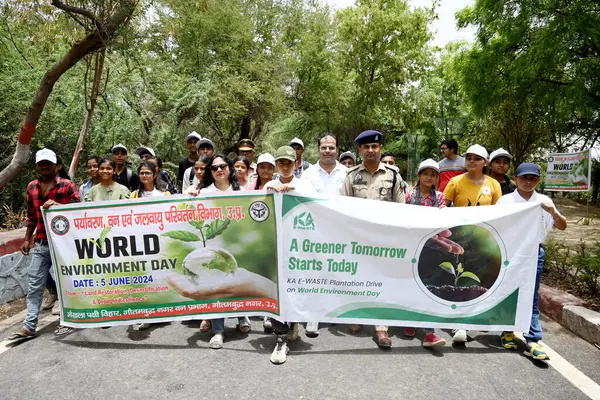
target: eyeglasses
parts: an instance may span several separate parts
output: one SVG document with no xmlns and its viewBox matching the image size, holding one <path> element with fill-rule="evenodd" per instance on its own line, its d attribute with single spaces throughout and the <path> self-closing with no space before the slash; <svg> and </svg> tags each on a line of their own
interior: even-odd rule
<svg viewBox="0 0 600 400">
<path fill-rule="evenodd" d="M 443 151 L 447 151 L 449 149 L 447 147 L 443 147 L 439 150 Z"/>
<path fill-rule="evenodd" d="M 211 165 L 211 170 L 215 172 L 219 170 L 226 170 L 228 168 L 228 164 L 224 163 L 223 164 L 217 165 Z"/>
<path fill-rule="evenodd" d="M 143 171 L 139 172 L 139 175 L 142 176 L 149 176 L 153 175 L 153 173 L 148 171 Z"/>
</svg>

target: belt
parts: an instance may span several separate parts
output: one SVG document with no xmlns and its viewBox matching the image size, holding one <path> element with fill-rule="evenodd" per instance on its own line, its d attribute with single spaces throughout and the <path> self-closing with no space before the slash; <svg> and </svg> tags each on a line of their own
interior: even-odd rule
<svg viewBox="0 0 600 400">
<path fill-rule="evenodd" d="M 33 242 L 43 245 L 48 246 L 48 240 L 44 239 L 35 239 L 35 241 Z"/>
</svg>

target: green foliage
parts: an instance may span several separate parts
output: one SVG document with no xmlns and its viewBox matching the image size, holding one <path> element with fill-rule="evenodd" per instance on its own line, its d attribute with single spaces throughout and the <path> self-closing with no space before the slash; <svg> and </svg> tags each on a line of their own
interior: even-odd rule
<svg viewBox="0 0 600 400">
<path fill-rule="evenodd" d="M 212 222 L 206 227 L 205 240 L 210 240 L 223 233 L 231 223 L 231 220 L 226 220 L 224 221 L 217 219 Z"/>
<path fill-rule="evenodd" d="M 161 235 L 162 236 L 168 237 L 172 239 L 181 241 L 186 242 L 202 241 L 202 239 L 197 235 L 193 233 L 186 231 L 168 231 L 170 232 L 166 232 Z"/>
<path fill-rule="evenodd" d="M 442 262 L 439 266 L 445 271 L 451 274 L 455 277 L 454 282 L 454 286 L 457 287 L 460 279 L 465 279 L 467 278 L 477 282 L 477 283 L 481 283 L 481 282 L 478 276 L 471 272 L 466 271 L 465 272 L 461 262 L 455 267 L 452 263 L 448 262 Z M 470 286 L 469 282 L 463 285 L 461 281 L 461 286 Z"/>
<path fill-rule="evenodd" d="M 228 253 L 223 251 L 217 250 L 215 257 L 211 259 L 209 263 L 204 263 L 203 266 L 208 269 L 211 270 L 215 269 L 225 273 L 233 273 L 237 267 L 237 263 L 235 259 Z"/>
</svg>

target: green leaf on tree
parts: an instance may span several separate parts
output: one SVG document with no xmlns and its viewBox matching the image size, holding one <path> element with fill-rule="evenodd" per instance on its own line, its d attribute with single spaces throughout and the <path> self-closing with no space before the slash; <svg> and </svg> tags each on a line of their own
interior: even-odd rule
<svg viewBox="0 0 600 400">
<path fill-rule="evenodd" d="M 439 266 L 447 272 L 455 276 L 456 274 L 454 267 L 450 262 L 444 262 L 439 265 Z"/>
<path fill-rule="evenodd" d="M 206 232 L 205 239 L 208 240 L 212 239 L 217 236 L 221 234 L 225 231 L 231 222 L 231 220 L 227 220 L 223 221 L 219 219 L 215 220 L 209 224 Z"/>
<path fill-rule="evenodd" d="M 195 228 L 200 230 L 204 227 L 205 221 L 203 220 L 199 221 L 189 221 L 189 224 Z"/>
<path fill-rule="evenodd" d="M 177 240 L 187 242 L 201 241 L 201 238 L 199 237 L 195 234 L 190 232 L 184 231 L 172 231 L 164 233 L 160 236 L 164 236 Z"/>
</svg>

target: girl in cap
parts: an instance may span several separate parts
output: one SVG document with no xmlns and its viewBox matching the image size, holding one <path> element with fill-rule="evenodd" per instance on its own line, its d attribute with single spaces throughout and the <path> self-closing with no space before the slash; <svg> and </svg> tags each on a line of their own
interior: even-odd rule
<svg viewBox="0 0 600 400">
<path fill-rule="evenodd" d="M 484 168 L 487 164 L 488 154 L 487 150 L 481 145 L 475 144 L 468 148 L 465 156 L 465 160 L 467 171 L 466 173 L 452 178 L 444 190 L 444 194 L 447 206 L 452 205 L 456 207 L 473 206 L 481 206 L 494 205 L 502 195 L 502 191 L 499 182 L 489 176 L 484 174 Z M 454 329 L 453 341 L 459 343 L 463 343 L 467 341 L 467 332 L 463 329 Z"/>
<path fill-rule="evenodd" d="M 218 153 L 209 159 L 207 166 L 211 170 L 204 173 L 203 178 L 203 187 L 201 190 L 201 194 L 223 192 L 238 191 L 243 190 L 240 186 L 236 169 L 233 166 L 232 162 L 228 160 L 224 154 Z M 224 317 L 211 320 L 202 320 L 200 327 L 200 331 L 205 332 L 212 329 L 213 335 L 209 343 L 209 347 L 213 349 L 219 349 L 223 347 L 224 333 Z M 237 327 L 240 332 L 247 333 L 251 330 L 250 322 L 248 317 L 238 317 L 238 323 Z"/>
<path fill-rule="evenodd" d="M 104 158 L 98 162 L 98 172 L 100 179 L 100 183 L 92 187 L 85 196 L 85 202 L 94 201 L 117 200 L 130 198 L 130 192 L 128 188 L 118 183 L 113 180 L 116 167 L 115 160 Z"/>
<path fill-rule="evenodd" d="M 158 179 L 158 173 L 156 165 L 149 161 L 141 161 L 138 170 L 138 174 L 140 181 L 140 189 L 133 191 L 130 198 L 149 197 L 158 197 L 172 194 L 166 189 L 165 183 L 161 180 Z"/>
<path fill-rule="evenodd" d="M 259 156 L 257 163 L 257 174 L 258 176 L 253 186 L 254 190 L 262 190 L 266 183 L 272 180 L 275 172 L 275 160 L 273 156 L 268 153 L 264 153 Z"/>
<path fill-rule="evenodd" d="M 406 193 L 406 204 L 442 208 L 446 207 L 444 194 L 436 190 L 435 184 L 439 176 L 439 166 L 437 162 L 431 159 L 428 159 L 420 163 L 418 170 L 418 180 L 417 184 L 413 190 Z M 440 347 L 446 344 L 445 340 L 435 335 L 433 328 L 424 328 L 426 334 L 423 341 L 423 347 Z M 411 327 L 406 327 L 404 330 L 404 336 L 412 337 L 416 334 L 416 329 Z"/>
<path fill-rule="evenodd" d="M 250 169 L 250 162 L 246 156 L 238 156 L 233 159 L 233 164 L 235 169 L 237 173 L 240 186 L 246 189 L 250 183 L 248 180 L 248 172 Z"/>
</svg>

